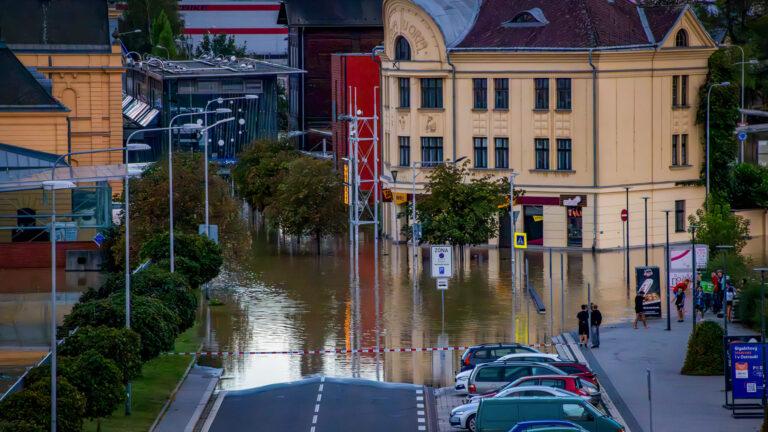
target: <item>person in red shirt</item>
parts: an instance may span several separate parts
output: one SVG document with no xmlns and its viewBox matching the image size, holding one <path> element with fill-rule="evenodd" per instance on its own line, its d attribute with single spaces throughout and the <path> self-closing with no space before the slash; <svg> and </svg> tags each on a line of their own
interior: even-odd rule
<svg viewBox="0 0 768 432">
<path fill-rule="evenodd" d="M 678 315 L 678 322 L 684 322 L 684 312 L 685 292 L 690 284 L 690 279 L 686 278 L 675 285 L 673 289 L 674 300 Z"/>
</svg>

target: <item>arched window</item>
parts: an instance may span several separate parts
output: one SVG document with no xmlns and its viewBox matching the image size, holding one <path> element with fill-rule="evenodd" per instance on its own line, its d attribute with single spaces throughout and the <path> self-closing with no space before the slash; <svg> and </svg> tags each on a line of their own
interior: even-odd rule
<svg viewBox="0 0 768 432">
<path fill-rule="evenodd" d="M 675 46 L 678 47 L 687 47 L 689 46 L 688 35 L 686 30 L 684 29 L 680 29 L 677 33 L 675 39 Z"/>
<path fill-rule="evenodd" d="M 395 42 L 395 60 L 411 60 L 411 52 L 410 45 L 406 39 L 402 36 L 398 36 Z"/>
<path fill-rule="evenodd" d="M 526 11 L 518 14 L 509 22 L 513 23 L 525 23 L 538 22 L 538 21 L 531 13 Z"/>
</svg>

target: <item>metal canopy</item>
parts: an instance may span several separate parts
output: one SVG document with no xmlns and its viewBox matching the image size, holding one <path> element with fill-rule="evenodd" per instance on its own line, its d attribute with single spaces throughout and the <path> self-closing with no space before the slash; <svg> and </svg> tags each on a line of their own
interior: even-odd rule
<svg viewBox="0 0 768 432">
<path fill-rule="evenodd" d="M 70 181 L 78 183 L 84 183 L 123 179 L 126 173 L 126 164 L 116 164 L 114 165 L 88 166 L 71 167 L 63 166 L 55 169 L 55 174 L 52 169 L 28 169 L 0 172 L 0 192 L 5 192 L 36 189 L 42 188 L 42 182 L 54 179 Z M 129 176 L 140 176 L 141 168 L 145 164 L 128 164 Z"/>
</svg>

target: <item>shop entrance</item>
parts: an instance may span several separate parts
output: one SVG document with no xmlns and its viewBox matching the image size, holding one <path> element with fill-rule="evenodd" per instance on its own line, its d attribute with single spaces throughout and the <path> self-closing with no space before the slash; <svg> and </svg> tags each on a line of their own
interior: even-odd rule
<svg viewBox="0 0 768 432">
<path fill-rule="evenodd" d="M 524 216 L 524 228 L 527 238 L 528 244 L 533 245 L 543 245 L 543 223 L 544 219 L 543 212 L 543 206 L 537 205 L 528 205 L 523 206 Z"/>
</svg>

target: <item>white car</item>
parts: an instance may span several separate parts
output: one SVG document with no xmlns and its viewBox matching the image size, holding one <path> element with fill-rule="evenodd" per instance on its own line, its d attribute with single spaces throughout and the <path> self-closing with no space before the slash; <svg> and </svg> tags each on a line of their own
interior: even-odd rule
<svg viewBox="0 0 768 432">
<path fill-rule="evenodd" d="M 455 377 L 455 385 L 454 389 L 460 394 L 467 394 L 467 385 L 468 381 L 473 369 L 469 369 L 458 373 Z"/>
<path fill-rule="evenodd" d="M 541 386 L 524 386 L 504 389 L 492 397 L 496 398 L 503 397 L 573 397 L 578 396 L 573 393 L 558 388 Z M 454 427 L 465 429 L 475 432 L 476 428 L 475 422 L 480 400 L 481 398 L 477 397 L 472 399 L 469 403 L 456 407 L 450 412 L 449 423 Z"/>
<path fill-rule="evenodd" d="M 562 361 L 557 354 L 539 353 L 516 353 L 503 356 L 495 361 L 526 361 L 546 363 L 551 362 Z"/>
</svg>

